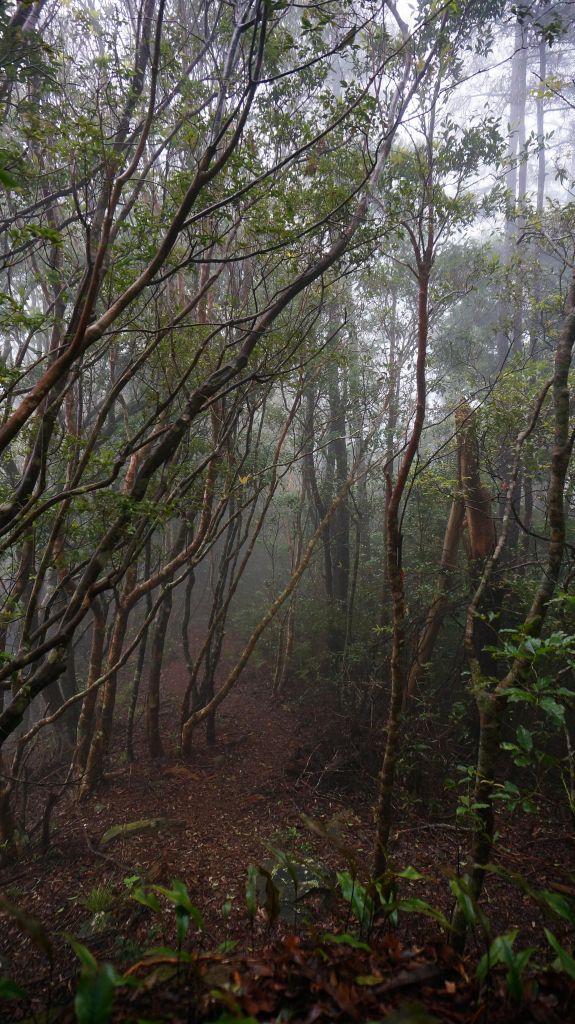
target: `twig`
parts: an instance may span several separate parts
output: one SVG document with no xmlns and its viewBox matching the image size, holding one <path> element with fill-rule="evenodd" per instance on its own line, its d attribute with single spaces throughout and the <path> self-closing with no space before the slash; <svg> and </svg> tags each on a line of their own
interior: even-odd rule
<svg viewBox="0 0 575 1024">
<path fill-rule="evenodd" d="M 87 847 L 91 854 L 112 864 L 125 874 L 131 874 L 131 867 L 121 863 L 121 862 L 107 854 L 105 854 L 93 846 L 88 834 L 85 823 L 82 820 L 79 815 L 77 815 L 78 821 L 81 823 Z"/>
</svg>

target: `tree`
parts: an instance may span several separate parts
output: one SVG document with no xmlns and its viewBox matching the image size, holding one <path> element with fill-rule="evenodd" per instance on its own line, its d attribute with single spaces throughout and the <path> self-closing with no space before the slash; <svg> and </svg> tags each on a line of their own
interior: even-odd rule
<svg viewBox="0 0 575 1024">
<path fill-rule="evenodd" d="M 274 379 L 298 363 L 302 332 L 291 332 L 285 310 L 304 324 L 311 314 L 304 295 L 317 281 L 328 287 L 331 270 L 368 228 L 372 183 L 380 178 L 408 103 L 432 64 L 437 43 L 428 25 L 401 39 L 390 36 L 374 62 L 355 40 L 358 12 L 334 5 L 297 16 L 292 9 L 256 0 L 240 5 L 190 3 L 183 23 L 165 0 L 144 0 L 137 16 L 122 2 L 93 14 L 74 6 L 38 28 L 59 59 L 59 72 L 39 89 L 37 81 L 17 83 L 20 122 L 5 120 L 26 171 L 4 214 L 5 267 L 6 388 L 0 443 L 6 466 L 0 520 L 4 554 L 20 565 L 8 585 L 9 658 L 0 675 L 13 684 L 11 700 L 0 715 L 0 737 L 4 743 L 43 694 L 53 709 L 54 687 L 68 669 L 81 625 L 91 621 L 92 667 L 98 669 L 102 613 L 112 592 L 116 597 L 103 673 L 67 700 L 84 698 L 76 763 L 85 765 L 84 791 L 95 783 L 110 745 L 119 667 L 125 658 L 129 618 L 140 602 L 154 594 L 151 614 L 166 614 L 178 571 L 193 568 L 209 551 L 225 514 L 234 519 L 227 490 L 214 497 L 221 451 L 239 406 L 254 380 Z M 326 145 L 346 157 L 321 184 L 310 173 L 305 195 L 309 216 L 295 200 L 302 163 L 321 158 Z M 352 49 L 358 80 L 339 97 L 321 91 L 334 55 Z M 142 554 L 172 519 L 182 544 L 142 577 Z M 385 79 L 388 91 L 383 123 L 373 116 L 373 90 Z M 208 434 L 205 417 L 225 408 L 222 431 Z M 89 752 L 84 749 L 93 714 L 97 717 Z M 298 111 L 291 120 L 279 115 L 282 103 Z M 55 560 L 60 573 L 52 591 L 48 582 Z M 338 454 L 338 480 L 344 481 L 344 451 Z M 208 706 L 213 670 L 208 666 L 205 689 Z M 34 555 L 25 539 L 34 535 Z M 110 44 L 119 24 L 118 46 Z"/>
</svg>

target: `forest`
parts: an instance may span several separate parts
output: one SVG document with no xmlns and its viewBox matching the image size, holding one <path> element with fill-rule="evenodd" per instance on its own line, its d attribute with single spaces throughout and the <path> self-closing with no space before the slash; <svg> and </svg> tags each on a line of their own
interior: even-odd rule
<svg viewBox="0 0 575 1024">
<path fill-rule="evenodd" d="M 364 1022 L 402 1024 L 575 1021 L 575 417 L 571 397 L 575 317 L 575 8 L 563 0 L 0 0 L 0 1020 L 39 1024 Z"/>
</svg>

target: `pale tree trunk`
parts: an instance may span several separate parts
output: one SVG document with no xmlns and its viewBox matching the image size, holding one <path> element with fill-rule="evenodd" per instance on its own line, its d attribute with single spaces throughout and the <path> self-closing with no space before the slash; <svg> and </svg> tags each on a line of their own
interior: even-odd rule
<svg viewBox="0 0 575 1024">
<path fill-rule="evenodd" d="M 486 561 L 492 556 L 496 543 L 496 532 L 492 512 L 492 500 L 489 492 L 481 480 L 479 445 L 475 414 L 467 403 L 462 403 L 455 414 L 458 432 L 459 477 L 464 502 L 472 585 L 476 587 L 483 572 Z M 496 639 L 489 623 L 482 618 L 475 618 L 473 632 L 474 648 L 483 673 L 487 675 L 495 674 L 497 668 L 496 663 L 485 648 Z M 500 609 L 502 596 L 501 589 L 492 586 L 492 580 L 487 592 L 489 610 L 495 612 Z"/>
<path fill-rule="evenodd" d="M 538 159 L 537 192 L 536 210 L 538 215 L 543 212 L 545 196 L 546 168 L 545 129 L 545 122 L 544 91 L 547 72 L 547 56 L 546 52 L 547 42 L 543 32 L 539 41 L 539 86 L 537 92 L 536 101 L 537 137 L 539 146 Z"/>
<path fill-rule="evenodd" d="M 543 215 L 545 199 L 546 169 L 545 126 L 545 104 L 543 95 L 547 71 L 547 43 L 544 33 L 541 33 L 539 44 L 539 59 L 538 82 L 536 96 L 536 124 L 538 147 L 536 214 L 540 222 Z M 530 320 L 530 353 L 532 358 L 536 359 L 540 357 L 541 310 L 542 290 L 543 286 L 539 256 L 534 245 L 532 249 L 531 259 L 534 270 L 532 282 L 532 300 L 533 310 Z M 523 477 L 523 506 L 522 525 L 524 529 L 520 545 L 521 561 L 519 572 L 523 575 L 526 570 L 532 547 L 530 533 L 533 515 L 533 480 L 528 468 L 524 468 Z"/>
<path fill-rule="evenodd" d="M 509 209 L 505 224 L 503 264 L 511 279 L 508 284 L 509 300 L 506 296 L 500 303 L 500 323 L 498 335 L 498 370 L 502 369 L 508 357 L 523 353 L 523 286 L 522 243 L 525 221 L 524 211 L 527 177 L 526 134 L 527 66 L 529 29 L 524 19 L 518 18 L 515 28 L 510 93 L 508 150 L 507 157 L 509 165 L 505 181 L 509 191 Z M 509 524 L 505 558 L 511 560 L 516 552 L 519 539 L 519 526 L 514 518 Z M 502 481 L 509 480 L 510 470 L 507 438 L 502 438 L 503 450 L 499 460 L 498 470 Z M 516 508 L 520 506 L 522 486 L 521 473 L 517 473 L 514 483 L 513 503 Z M 501 492 L 499 498 L 499 517 L 503 517 L 506 500 L 506 494 Z"/>
<path fill-rule="evenodd" d="M 427 247 L 422 259 L 418 258 L 419 291 L 418 298 L 418 335 L 416 373 L 417 400 L 412 429 L 394 484 L 388 471 L 387 475 L 386 540 L 387 571 L 392 603 L 392 637 L 390 661 L 390 693 L 385 747 L 379 782 L 375 819 L 374 873 L 376 877 L 385 874 L 388 860 L 387 852 L 392 820 L 392 800 L 400 741 L 400 723 L 405 685 L 404 650 L 405 638 L 405 600 L 404 577 L 401 561 L 402 541 L 400 526 L 400 506 L 404 495 L 409 473 L 417 451 L 425 419 L 426 403 L 426 362 L 429 312 L 428 305 L 429 279 L 433 248 L 433 233 L 431 219 Z"/>
<path fill-rule="evenodd" d="M 515 28 L 510 90 L 509 125 L 506 182 L 508 192 L 509 210 L 505 225 L 503 249 L 503 265 L 508 272 L 514 273 L 515 283 L 511 290 L 512 302 L 505 298 L 501 300 L 499 308 L 500 321 L 497 338 L 498 369 L 502 369 L 510 352 L 518 352 L 521 348 L 522 318 L 520 272 L 513 272 L 513 263 L 517 257 L 516 246 L 518 235 L 518 208 L 525 198 L 526 185 L 525 136 L 525 114 L 527 91 L 527 51 L 526 38 L 527 28 L 524 21 L 518 19 Z"/>
<path fill-rule="evenodd" d="M 316 445 L 315 428 L 315 409 L 316 395 L 313 388 L 310 384 L 306 389 L 305 400 L 305 421 L 304 425 L 305 447 L 303 461 L 304 477 L 317 524 L 326 516 L 326 507 L 321 496 L 317 480 L 314 456 L 314 450 Z M 324 563 L 324 581 L 329 614 L 331 617 L 334 600 L 334 590 L 331 548 L 331 532 L 329 522 L 321 535 Z"/>
<path fill-rule="evenodd" d="M 392 286 L 389 362 L 389 374 L 386 400 L 387 414 L 385 433 L 385 442 L 386 446 L 385 455 L 386 479 L 393 481 L 395 473 L 395 438 L 399 413 L 399 393 L 400 371 L 397 338 L 397 292 Z M 382 579 L 381 616 L 380 624 L 383 628 L 390 624 L 391 615 L 390 592 L 387 556 L 384 560 Z M 388 501 L 385 502 L 383 532 L 386 539 L 388 531 Z"/>
<path fill-rule="evenodd" d="M 347 614 L 350 566 L 350 517 L 348 500 L 344 500 L 339 505 L 335 513 L 331 527 L 331 558 L 333 577 L 333 591 L 334 597 L 333 614 L 330 632 L 330 646 L 332 655 L 339 659 L 343 651 L 345 638 L 345 626 Z M 332 361 L 328 368 L 328 393 L 330 417 L 330 439 L 327 453 L 331 457 L 333 469 L 333 488 L 329 498 L 340 490 L 348 475 L 348 463 L 346 433 L 345 394 L 345 383 L 341 381 L 337 364 Z M 331 354 L 334 359 L 337 349 Z"/>
</svg>

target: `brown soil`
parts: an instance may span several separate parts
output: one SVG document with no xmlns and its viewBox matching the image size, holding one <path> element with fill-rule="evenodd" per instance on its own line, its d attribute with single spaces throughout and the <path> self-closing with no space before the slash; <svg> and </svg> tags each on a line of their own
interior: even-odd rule
<svg viewBox="0 0 575 1024">
<path fill-rule="evenodd" d="M 53 817 L 51 847 L 43 857 L 33 852 L 0 872 L 0 887 L 5 897 L 42 921 L 53 939 L 55 955 L 53 970 L 15 922 L 5 916 L 0 941 L 1 972 L 23 983 L 42 1005 L 49 985 L 62 992 L 77 972 L 78 961 L 61 933 L 78 934 L 99 959 L 109 959 L 120 967 L 137 959 L 146 947 L 174 942 L 171 909 L 156 919 L 130 897 L 126 880 L 138 875 L 143 884 L 168 885 L 173 878 L 183 882 L 206 921 L 206 931 L 196 939 L 200 949 L 212 950 L 222 940 L 237 939 L 239 954 L 288 932 L 284 922 L 271 933 L 263 911 L 259 912 L 252 935 L 245 915 L 245 885 L 247 864 L 273 859 L 267 845 L 313 857 L 332 867 L 345 867 L 345 857 L 310 833 L 302 823 L 301 813 L 338 827 L 341 838 L 353 848 L 361 870 L 368 872 L 372 834 L 370 779 L 359 776 L 351 788 L 338 759 L 314 771 L 314 752 L 330 721 L 325 709 L 293 695 L 272 701 L 265 680 L 254 675 L 242 681 L 223 706 L 219 715 L 217 745 L 210 749 L 199 729 L 192 758 L 183 762 L 173 747 L 186 671 L 175 662 L 166 670 L 163 712 L 166 754 L 154 762 L 145 757 L 141 737 L 136 764 L 123 763 L 120 748 L 105 784 L 92 799 L 78 805 L 71 796 L 58 804 Z M 424 821 L 403 808 L 393 843 L 397 865 L 413 864 L 430 875 L 429 882 L 404 883 L 407 893 L 451 911 L 447 873 L 455 869 L 464 849 L 465 833 L 451 825 Z M 497 857 L 509 869 L 523 873 L 535 887 L 573 888 L 573 835 L 552 820 L 528 819 L 527 827 L 507 824 Z M 519 925 L 527 940 L 541 939 L 541 917 L 527 898 L 498 878 L 490 878 L 484 904 L 497 933 Z M 121 838 L 101 847 L 102 836 L 114 825 L 154 818 L 170 819 L 170 826 Z M 97 887 L 107 887 L 112 905 L 103 931 L 90 935 L 91 914 L 84 902 Z M 407 942 L 426 941 L 435 930 L 424 919 L 405 914 L 398 934 Z M 340 909 L 322 907 L 321 929 L 347 926 Z M 233 907 L 227 921 L 221 911 L 225 900 Z M 20 1012 L 11 1004 L 15 1020 Z"/>
<path fill-rule="evenodd" d="M 95 887 L 108 887 L 116 894 L 113 931 L 83 939 L 99 955 L 119 959 L 124 949 L 117 932 L 126 936 L 128 922 L 132 945 L 145 937 L 149 926 L 132 919 L 139 906 L 131 900 L 124 879 L 139 875 L 144 883 L 167 884 L 173 879 L 182 880 L 206 920 L 206 945 L 246 932 L 245 887 L 247 865 L 271 858 L 266 844 L 293 845 L 298 834 L 310 838 L 302 825 L 301 812 L 326 818 L 344 810 L 351 822 L 359 820 L 336 797 L 315 789 L 297 776 L 305 771 L 304 751 L 313 752 L 318 724 L 310 708 L 292 700 L 271 700 L 268 688 L 258 679 L 245 680 L 230 696 L 219 713 L 217 746 L 207 747 L 203 730 L 198 729 L 193 755 L 185 761 L 177 756 L 173 743 L 185 675 L 184 666 L 174 662 L 166 671 L 163 711 L 166 756 L 151 762 L 139 748 L 136 763 L 129 765 L 118 748 L 114 766 L 94 797 L 79 804 L 71 797 L 60 802 L 53 814 L 50 849 L 44 856 L 30 854 L 0 872 L 0 890 L 13 902 L 41 920 L 50 934 L 77 931 L 91 917 L 83 902 Z M 39 987 L 47 982 L 46 966 L 15 925 L 5 918 L 0 950 L 3 971 L 29 985 L 36 968 Z M 101 848 L 100 840 L 113 825 L 157 818 L 171 819 L 169 827 L 117 839 Z M 75 972 L 77 963 L 64 941 L 56 939 L 58 977 Z M 233 904 L 230 918 L 225 924 L 220 910 L 227 899 Z M 362 846 L 360 833 L 353 837 Z M 266 926 L 259 920 L 258 933 Z"/>
</svg>

